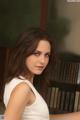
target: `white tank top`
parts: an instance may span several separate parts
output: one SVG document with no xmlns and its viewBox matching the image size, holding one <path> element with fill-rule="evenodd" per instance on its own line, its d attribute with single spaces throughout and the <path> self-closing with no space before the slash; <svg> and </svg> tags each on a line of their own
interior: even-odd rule
<svg viewBox="0 0 80 120">
<path fill-rule="evenodd" d="M 36 97 L 35 102 L 30 105 L 25 107 L 23 114 L 23 119 L 21 120 L 49 120 L 49 112 L 48 107 L 46 103 L 39 93 L 38 92 L 34 87 L 32 83 L 28 80 L 22 80 L 18 78 L 15 78 L 13 79 L 7 84 L 5 86 L 4 94 L 3 98 L 5 106 L 7 106 L 10 96 L 12 91 L 16 86 L 17 85 L 22 82 L 26 82 L 29 87 L 31 88 L 34 93 Z"/>
</svg>

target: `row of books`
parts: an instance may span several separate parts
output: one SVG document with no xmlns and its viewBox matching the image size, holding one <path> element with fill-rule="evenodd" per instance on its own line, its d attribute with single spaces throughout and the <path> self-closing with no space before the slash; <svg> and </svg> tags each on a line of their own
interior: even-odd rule
<svg viewBox="0 0 80 120">
<path fill-rule="evenodd" d="M 56 87 L 50 87 L 48 88 L 47 97 L 47 101 L 49 108 L 57 109 L 58 110 L 70 112 L 75 111 L 79 111 L 80 109 L 80 92 L 73 92 L 65 91 L 64 89 L 64 91 Z"/>
<path fill-rule="evenodd" d="M 72 84 L 77 83 L 78 74 L 79 70 L 79 64 L 77 63 L 72 63 L 60 61 L 60 62 L 56 64 L 58 65 L 55 65 L 54 77 L 53 78 L 55 82 L 56 80 L 59 81 L 57 80 L 62 81 L 66 83 L 74 83 Z"/>
</svg>

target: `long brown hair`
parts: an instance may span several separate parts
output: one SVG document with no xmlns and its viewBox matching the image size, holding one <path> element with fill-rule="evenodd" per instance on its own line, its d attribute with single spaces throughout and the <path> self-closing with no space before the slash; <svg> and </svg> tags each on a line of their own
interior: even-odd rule
<svg viewBox="0 0 80 120">
<path fill-rule="evenodd" d="M 45 40 L 49 42 L 51 46 L 51 50 L 50 59 L 48 64 L 46 68 L 41 75 L 37 76 L 37 78 L 41 78 L 46 80 L 51 79 L 51 74 L 50 74 L 53 69 L 53 67 L 55 63 L 55 53 L 53 41 L 48 34 L 48 33 L 43 30 L 39 28 L 31 28 L 27 30 L 26 31 L 21 33 L 18 38 L 15 46 L 12 50 L 10 56 L 8 64 L 7 72 L 6 76 L 5 83 L 9 82 L 12 78 L 17 77 L 18 77 L 23 73 L 24 75 L 29 73 L 29 72 L 25 64 L 25 62 L 26 58 L 32 54 L 36 49 L 40 40 Z M 34 80 L 36 78 L 35 76 Z"/>
</svg>

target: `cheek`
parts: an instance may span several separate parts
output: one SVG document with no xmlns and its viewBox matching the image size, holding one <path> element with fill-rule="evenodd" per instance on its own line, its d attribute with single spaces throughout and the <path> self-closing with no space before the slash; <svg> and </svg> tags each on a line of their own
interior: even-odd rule
<svg viewBox="0 0 80 120">
<path fill-rule="evenodd" d="M 29 58 L 27 58 L 25 63 L 27 68 L 29 65 L 30 67 L 31 60 L 30 62 Z"/>
<path fill-rule="evenodd" d="M 26 61 L 26 67 L 28 68 L 32 68 L 32 67 L 34 64 L 34 60 L 32 56 L 31 56 L 27 58 Z"/>
<path fill-rule="evenodd" d="M 30 58 L 26 59 L 26 66 L 30 65 L 32 63 Z"/>
<path fill-rule="evenodd" d="M 49 58 L 47 59 L 46 60 L 46 66 L 47 66 L 49 62 Z"/>
</svg>

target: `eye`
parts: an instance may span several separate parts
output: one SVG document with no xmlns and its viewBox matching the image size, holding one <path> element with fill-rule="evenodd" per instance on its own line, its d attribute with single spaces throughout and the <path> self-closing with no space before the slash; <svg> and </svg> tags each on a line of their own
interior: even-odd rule
<svg viewBox="0 0 80 120">
<path fill-rule="evenodd" d="M 34 52 L 33 55 L 38 56 L 40 55 L 40 52 Z"/>
<path fill-rule="evenodd" d="M 50 54 L 48 53 L 44 55 L 49 58 L 50 56 Z"/>
</svg>

